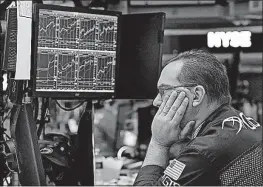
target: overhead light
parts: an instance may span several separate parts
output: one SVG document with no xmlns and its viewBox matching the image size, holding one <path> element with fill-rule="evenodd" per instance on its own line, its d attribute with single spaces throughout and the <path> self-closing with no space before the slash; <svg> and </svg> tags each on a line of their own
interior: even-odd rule
<svg viewBox="0 0 263 187">
<path fill-rule="evenodd" d="M 247 19 L 242 19 L 244 20 L 233 20 L 232 23 L 236 26 L 242 26 L 240 25 L 245 26 L 246 26 L 250 24 L 252 21 Z"/>
<path fill-rule="evenodd" d="M 239 20 L 235 20 L 231 22 L 236 26 L 240 26 L 241 25 L 241 21 Z"/>
<path fill-rule="evenodd" d="M 241 23 L 242 25 L 246 26 L 250 24 L 251 22 L 251 20 L 245 19 L 246 20 L 242 20 Z"/>
</svg>

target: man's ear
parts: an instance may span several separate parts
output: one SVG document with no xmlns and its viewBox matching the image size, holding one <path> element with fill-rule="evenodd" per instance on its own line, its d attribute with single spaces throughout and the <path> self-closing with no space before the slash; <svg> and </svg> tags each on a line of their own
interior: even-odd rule
<svg viewBox="0 0 263 187">
<path fill-rule="evenodd" d="M 193 107 L 195 107 L 201 104 L 205 96 L 205 92 L 206 94 L 204 87 L 200 85 L 199 85 L 195 87 L 193 91 L 194 92 L 193 105 L 192 103 Z"/>
</svg>

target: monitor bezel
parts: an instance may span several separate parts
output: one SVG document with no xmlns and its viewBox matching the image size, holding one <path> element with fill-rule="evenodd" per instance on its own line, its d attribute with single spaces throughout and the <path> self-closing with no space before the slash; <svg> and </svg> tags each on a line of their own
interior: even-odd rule
<svg viewBox="0 0 263 187">
<path fill-rule="evenodd" d="M 32 57 L 31 61 L 32 65 L 32 91 L 33 97 L 47 97 L 61 99 L 102 99 L 115 98 L 116 94 L 116 88 L 118 77 L 118 72 L 119 68 L 120 58 L 121 26 L 121 17 L 122 13 L 115 11 L 97 10 L 84 8 L 74 7 L 70 7 L 54 5 L 34 4 L 33 7 L 32 31 Z M 69 92 L 53 91 L 55 92 L 47 91 L 37 91 L 36 88 L 37 63 L 38 42 L 36 42 L 38 37 L 39 17 L 39 10 L 43 9 L 48 10 L 53 10 L 69 12 L 75 12 L 91 14 L 108 15 L 112 16 L 116 16 L 118 20 L 117 33 L 116 59 L 115 72 L 115 83 L 113 92 Z"/>
</svg>

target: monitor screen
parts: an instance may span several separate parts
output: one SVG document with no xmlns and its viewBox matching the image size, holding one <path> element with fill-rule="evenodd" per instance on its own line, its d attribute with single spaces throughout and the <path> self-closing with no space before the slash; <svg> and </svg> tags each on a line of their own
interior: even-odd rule
<svg viewBox="0 0 263 187">
<path fill-rule="evenodd" d="M 119 27 L 119 12 L 112 12 L 96 10 L 85 10 L 73 8 L 48 5 L 36 5 L 35 34 L 35 44 L 34 75 L 33 79 L 34 83 L 34 91 L 36 96 L 63 97 L 97 97 L 114 96 L 115 90 L 115 84 L 118 59 Z"/>
</svg>

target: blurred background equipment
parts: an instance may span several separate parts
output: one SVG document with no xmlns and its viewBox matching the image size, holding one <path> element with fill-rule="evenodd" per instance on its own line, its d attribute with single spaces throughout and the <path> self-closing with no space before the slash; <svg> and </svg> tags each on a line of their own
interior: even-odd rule
<svg viewBox="0 0 263 187">
<path fill-rule="evenodd" d="M 138 144 L 144 144 L 148 145 L 150 141 L 151 133 L 151 124 L 154 117 L 158 109 L 152 105 L 150 106 L 138 109 Z"/>
<path fill-rule="evenodd" d="M 203 5 L 207 5 L 222 4 L 222 5 L 226 3 L 226 0 L 213 0 L 207 1 L 193 0 L 175 1 L 165 1 L 159 0 L 155 1 L 143 0 L 139 1 L 133 0 L 128 0 L 129 4 L 129 5 L 134 6 L 142 6 L 146 7 L 157 6 L 192 6 Z"/>
<path fill-rule="evenodd" d="M 117 139 L 116 134 L 116 128 L 118 127 L 117 123 L 118 103 L 115 101 L 105 101 L 104 103 L 104 107 L 100 109 L 95 110 L 94 119 L 94 141 L 96 142 L 95 146 L 98 150 L 100 154 L 100 155 L 108 157 L 109 156 L 116 156 L 115 145 L 115 139 Z M 119 126 L 121 127 L 120 123 Z"/>
<path fill-rule="evenodd" d="M 94 8 L 98 8 L 100 7 L 105 9 L 106 11 L 108 7 L 108 5 L 114 4 L 113 5 L 119 4 L 120 0 L 73 0 L 75 7 L 85 7 Z"/>
<path fill-rule="evenodd" d="M 138 139 L 137 144 L 138 142 L 139 155 L 140 159 L 142 159 L 143 160 L 146 154 L 146 151 L 148 147 L 149 141 L 150 143 L 151 133 L 151 127 L 152 121 L 158 109 L 152 105 L 150 105 L 150 106 L 138 109 Z"/>
<path fill-rule="evenodd" d="M 39 141 L 40 146 L 40 150 L 42 157 L 43 161 L 43 165 L 45 169 L 45 173 L 48 177 L 50 181 L 59 186 L 64 185 L 68 185 L 70 184 L 70 180 L 72 180 L 72 175 L 69 175 L 70 171 L 69 170 L 72 163 L 69 159 L 72 159 L 71 154 L 71 148 L 70 137 L 65 134 L 58 131 L 58 132 L 47 133 L 44 139 Z"/>
<path fill-rule="evenodd" d="M 136 144 L 136 140 L 135 142 L 129 142 L 129 140 L 133 141 L 133 139 L 132 138 L 127 141 L 127 135 L 133 131 L 134 129 L 133 124 L 131 124 L 127 121 L 132 119 L 132 115 L 131 111 L 133 110 L 133 102 L 128 100 L 126 102 L 120 103 L 118 104 L 117 113 L 117 121 L 115 131 L 114 147 L 115 151 L 119 150 L 126 142 L 126 145 L 130 143 L 134 145 Z M 130 124 L 130 128 L 129 126 Z"/>
<path fill-rule="evenodd" d="M 33 113 L 31 104 L 24 104 L 22 105 L 16 105 L 12 108 L 11 113 L 11 120 L 10 125 L 11 133 L 11 137 L 13 137 L 15 141 L 19 168 L 20 168 L 19 175 L 19 180 L 22 185 L 45 185 L 44 171 L 38 143 L 37 142 L 36 126 L 32 115 Z"/>
</svg>

